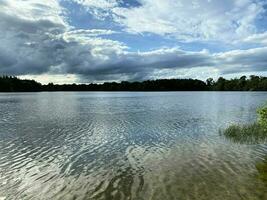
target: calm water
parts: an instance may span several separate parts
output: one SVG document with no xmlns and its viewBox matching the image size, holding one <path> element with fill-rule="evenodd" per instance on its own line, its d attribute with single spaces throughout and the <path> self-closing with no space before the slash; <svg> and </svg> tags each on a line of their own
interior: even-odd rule
<svg viewBox="0 0 267 200">
<path fill-rule="evenodd" d="M 254 93 L 178 92 L 176 93 L 44 93 L 0 94 L 0 199 L 106 199 L 167 200 L 171 199 L 184 200 L 210 200 L 267 199 L 267 185 L 258 178 L 258 172 L 255 165 L 265 159 L 267 155 L 267 144 L 250 145 L 234 143 L 219 135 L 219 129 L 225 128 L 232 123 L 242 123 L 251 122 L 256 119 L 255 109 L 267 101 L 267 93 Z"/>
</svg>

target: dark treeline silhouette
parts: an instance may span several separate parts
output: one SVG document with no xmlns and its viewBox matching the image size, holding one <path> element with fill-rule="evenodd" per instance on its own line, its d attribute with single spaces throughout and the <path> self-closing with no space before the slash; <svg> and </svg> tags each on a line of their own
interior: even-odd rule
<svg viewBox="0 0 267 200">
<path fill-rule="evenodd" d="M 225 79 L 221 77 L 215 82 L 213 79 L 209 78 L 206 82 L 207 86 L 210 90 L 219 91 L 267 91 L 267 77 L 265 77 L 252 75 L 248 78 L 245 76 L 241 76 L 240 78 L 236 78 L 228 80 Z"/>
<path fill-rule="evenodd" d="M 10 76 L 0 76 L 0 92 L 31 92 L 42 91 L 42 85 L 39 83 L 33 80 L 22 80 L 16 77 Z"/>
<path fill-rule="evenodd" d="M 44 85 L 43 88 L 46 91 L 202 91 L 206 89 L 206 85 L 205 82 L 199 80 L 185 79 L 171 79 L 169 80 L 164 79 L 160 80 L 151 80 L 140 82 L 129 82 L 123 81 L 120 83 L 113 82 L 100 84 L 83 84 L 75 85 L 77 84 L 65 85 L 55 85 L 51 83 L 47 85 Z"/>
<path fill-rule="evenodd" d="M 0 92 L 24 92 L 47 91 L 267 91 L 267 77 L 261 77 L 252 75 L 248 78 L 245 76 L 228 80 L 221 77 L 216 81 L 210 78 L 205 82 L 200 80 L 192 79 L 169 79 L 151 80 L 140 82 L 131 82 L 123 81 L 119 83 L 115 82 L 108 82 L 101 84 L 65 84 L 61 85 L 50 83 L 46 85 L 43 85 L 33 80 L 22 80 L 16 77 L 10 76 L 0 76 Z"/>
</svg>

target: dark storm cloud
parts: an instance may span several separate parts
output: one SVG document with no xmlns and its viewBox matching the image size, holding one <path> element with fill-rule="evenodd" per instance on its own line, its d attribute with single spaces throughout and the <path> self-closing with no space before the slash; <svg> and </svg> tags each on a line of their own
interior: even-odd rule
<svg viewBox="0 0 267 200">
<path fill-rule="evenodd" d="M 7 52 L 4 51 L 6 50 L 0 49 L 0 68 L 1 66 L 4 67 L 9 67 L 15 64 L 17 61 L 13 59 L 12 55 L 7 53 Z"/>
<path fill-rule="evenodd" d="M 63 33 L 65 29 L 64 24 L 57 23 L 52 21 L 53 20 L 28 18 L 24 16 L 17 15 L 17 13 L 13 13 L 8 10 L 7 3 L 3 10 L 0 10 L 0 73 L 3 74 L 22 75 L 23 74 L 38 74 L 43 73 L 48 71 L 51 65 L 57 64 L 56 55 L 57 57 L 57 48 L 55 48 L 58 42 L 52 38 L 57 35 L 55 34 Z M 9 12 L 5 11 L 5 7 Z"/>
<path fill-rule="evenodd" d="M 125 76 L 129 79 L 143 79 L 147 77 L 155 71 L 162 69 L 166 69 L 191 68 L 201 66 L 211 66 L 210 57 L 208 54 L 202 52 L 198 53 L 190 53 L 184 52 L 178 49 L 164 49 L 162 50 L 154 51 L 146 53 L 128 53 L 124 52 L 119 54 L 114 53 L 109 55 L 109 59 L 104 62 L 98 63 L 94 63 L 95 66 L 89 67 L 86 65 L 77 65 L 77 67 L 72 67 L 68 69 L 69 73 L 81 74 L 87 76 L 95 78 L 93 79 L 102 80 L 115 79 L 120 77 L 121 75 Z M 85 57 L 79 64 L 82 62 L 90 63 Z"/>
<path fill-rule="evenodd" d="M 0 24 L 2 29 L 5 28 L 4 31 L 13 31 L 17 30 L 21 32 L 24 32 L 30 34 L 35 34 L 39 32 L 51 31 L 52 32 L 61 32 L 63 28 L 64 31 L 64 26 L 55 23 L 49 20 L 41 19 L 43 20 L 28 20 L 17 17 L 14 15 L 10 15 L 3 13 L 0 12 L 0 15 L 1 19 Z"/>
<path fill-rule="evenodd" d="M 249 72 L 266 71 L 267 69 L 267 47 L 263 47 L 261 48 L 257 48 L 245 50 L 237 50 L 219 54 L 217 54 L 215 58 L 217 63 L 217 65 L 221 65 L 220 70 L 223 74 L 240 73 L 245 72 Z"/>
</svg>

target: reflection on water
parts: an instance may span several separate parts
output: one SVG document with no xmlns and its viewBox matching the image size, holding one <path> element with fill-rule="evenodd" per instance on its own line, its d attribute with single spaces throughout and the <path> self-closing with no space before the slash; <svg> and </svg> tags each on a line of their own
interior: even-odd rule
<svg viewBox="0 0 267 200">
<path fill-rule="evenodd" d="M 226 140 L 218 134 L 218 130 L 225 128 L 233 123 L 243 123 L 250 122 L 256 119 L 255 111 L 258 106 L 264 103 L 267 97 L 267 93 L 220 93 L 212 92 L 144 93 L 103 93 L 45 93 L 23 94 L 0 94 L 0 196 L 9 199 L 142 199 L 195 199 L 199 200 L 220 199 L 267 199 L 266 186 L 262 180 L 255 178 L 260 168 L 254 167 L 267 153 L 267 146 L 263 144 L 255 145 L 242 145 Z"/>
<path fill-rule="evenodd" d="M 256 163 L 256 167 L 258 171 L 259 175 L 258 173 L 258 178 L 263 181 L 266 185 L 267 187 L 267 154 L 263 161 Z"/>
</svg>

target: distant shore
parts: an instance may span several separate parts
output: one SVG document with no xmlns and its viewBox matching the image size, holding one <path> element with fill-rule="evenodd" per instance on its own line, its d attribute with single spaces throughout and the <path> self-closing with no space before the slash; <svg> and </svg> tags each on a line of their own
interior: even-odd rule
<svg viewBox="0 0 267 200">
<path fill-rule="evenodd" d="M 23 80 L 13 76 L 0 76 L 0 92 L 25 92 L 60 91 L 112 91 L 116 92 L 120 91 L 139 92 L 157 92 L 164 91 L 168 92 L 175 91 L 267 91 L 267 77 L 261 77 L 252 75 L 248 77 L 242 76 L 243 77 L 228 80 L 221 77 L 216 81 L 210 78 L 205 81 L 194 79 L 170 79 L 148 80 L 140 82 L 131 82 L 125 81 L 119 82 L 107 82 L 100 84 L 91 83 L 89 84 L 64 84 L 60 85 L 51 83 L 44 85 L 33 80 Z"/>
</svg>

